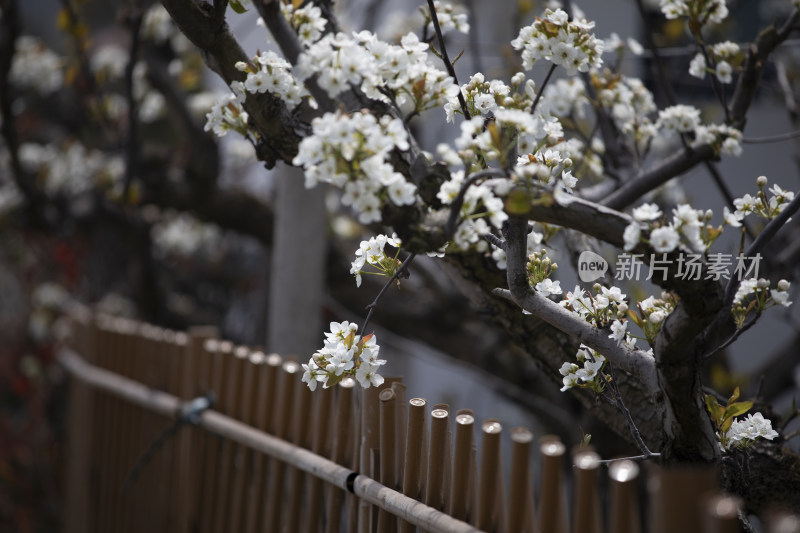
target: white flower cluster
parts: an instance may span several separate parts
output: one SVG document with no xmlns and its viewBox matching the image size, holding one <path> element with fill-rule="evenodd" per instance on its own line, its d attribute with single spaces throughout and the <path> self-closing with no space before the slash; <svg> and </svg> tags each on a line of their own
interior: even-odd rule
<svg viewBox="0 0 800 533">
<path fill-rule="evenodd" d="M 739 420 L 735 419 L 726 433 L 727 449 L 736 448 L 746 448 L 759 438 L 771 440 L 779 436 L 778 432 L 773 429 L 770 420 L 765 418 L 760 412 L 747 414 L 747 418 Z"/>
<path fill-rule="evenodd" d="M 645 338 L 650 345 L 654 346 L 656 338 L 666 318 L 674 309 L 676 302 L 675 298 L 669 293 L 662 293 L 661 298 L 657 298 L 650 296 L 637 304 L 639 312 L 629 314 L 635 322 L 645 334 Z"/>
<path fill-rule="evenodd" d="M 653 95 L 639 79 L 602 73 L 595 78 L 597 86 L 597 98 L 600 106 L 608 110 L 618 131 L 635 142 L 639 148 L 644 148 L 656 132 L 656 128 L 648 116 L 656 110 Z"/>
<path fill-rule="evenodd" d="M 21 36 L 16 41 L 16 47 L 9 75 L 10 82 L 20 88 L 30 88 L 43 95 L 49 94 L 61 88 L 64 82 L 62 58 L 49 49 L 41 40 L 30 36 Z"/>
<path fill-rule="evenodd" d="M 54 195 L 76 196 L 89 190 L 97 185 L 113 190 L 121 185 L 124 169 L 124 163 L 121 156 L 107 156 L 99 151 L 88 149 L 80 142 L 70 142 L 59 148 L 52 144 L 46 145 L 27 143 L 20 146 L 19 156 L 24 169 L 29 173 L 37 177 L 47 194 Z"/>
<path fill-rule="evenodd" d="M 604 386 L 601 377 L 600 372 L 605 363 L 605 357 L 585 345 L 581 344 L 576 356 L 578 361 L 582 366 L 574 363 L 564 362 L 559 371 L 562 376 L 563 387 L 561 389 L 562 392 L 575 387 L 590 388 L 598 392 L 602 391 Z"/>
<path fill-rule="evenodd" d="M 786 279 L 781 279 L 777 284 L 775 289 L 770 290 L 770 281 L 762 278 L 758 279 L 752 278 L 742 280 L 737 288 L 731 307 L 731 313 L 738 329 L 744 325 L 747 316 L 752 311 L 759 313 L 768 308 L 777 305 L 788 307 L 793 303 L 788 298 L 791 284 Z"/>
<path fill-rule="evenodd" d="M 319 40 L 327 24 L 327 20 L 322 15 L 322 10 L 311 2 L 303 7 L 296 8 L 292 2 L 281 2 L 280 5 L 282 13 L 286 19 L 295 30 L 301 42 L 305 45 L 309 45 Z"/>
<path fill-rule="evenodd" d="M 693 132 L 700 123 L 700 111 L 693 106 L 681 104 L 678 104 L 659 111 L 659 117 L 657 123 L 657 128 L 670 132 L 685 133 Z"/>
<path fill-rule="evenodd" d="M 381 208 L 387 198 L 392 203 L 399 206 L 413 204 L 416 200 L 416 185 L 409 182 L 386 161 L 392 149 L 405 150 L 409 148 L 406 132 L 402 120 L 385 116 L 378 119 L 371 113 L 359 112 L 348 115 L 337 111 L 314 119 L 312 123 L 313 133 L 302 140 L 292 164 L 305 168 L 306 187 L 310 188 L 321 182 L 330 183 L 343 190 L 342 203 L 353 208 L 362 224 L 381 221 Z"/>
<path fill-rule="evenodd" d="M 709 227 L 705 223 L 713 213 L 695 209 L 687 204 L 681 204 L 672 210 L 673 216 L 672 221 L 667 223 L 658 205 L 645 203 L 633 209 L 632 215 L 634 220 L 626 227 L 623 234 L 624 246 L 625 251 L 632 251 L 644 237 L 641 231 L 649 229 L 649 235 L 646 239 L 655 251 L 659 253 L 668 253 L 674 251 L 682 241 L 695 251 L 704 251 L 711 243 Z"/>
<path fill-rule="evenodd" d="M 709 125 L 699 125 L 695 130 L 695 141 L 712 145 L 717 152 L 738 157 L 742 152 L 742 148 L 741 144 L 742 138 L 742 131 L 725 124 L 713 124 Z"/>
<path fill-rule="evenodd" d="M 512 88 L 499 80 L 493 80 L 487 81 L 482 73 L 478 72 L 471 77 L 468 83 L 461 86 L 461 92 L 464 98 L 467 109 L 471 116 L 484 115 L 494 111 L 501 107 L 513 109 L 529 109 L 535 96 L 535 86 L 532 80 L 525 81 L 524 73 L 517 73 L 512 79 L 512 86 L 516 89 L 522 89 L 522 92 L 516 91 L 512 94 Z M 456 93 L 452 95 L 444 106 L 447 123 L 454 123 L 455 113 L 463 113 Z"/>
<path fill-rule="evenodd" d="M 296 108 L 309 94 L 305 87 L 292 76 L 290 63 L 272 51 L 264 51 L 249 63 L 237 62 L 234 68 L 247 74 L 244 86 L 245 91 L 252 94 L 269 92 L 282 100 L 290 111 Z"/>
<path fill-rule="evenodd" d="M 198 252 L 215 250 L 219 246 L 222 236 L 220 229 L 215 225 L 204 223 L 188 213 L 176 213 L 168 210 L 163 218 L 151 227 L 151 234 L 156 251 L 160 256 L 175 255 L 189 257 Z"/>
<path fill-rule="evenodd" d="M 206 123 L 203 130 L 208 131 L 212 130 L 217 136 L 224 136 L 231 130 L 235 131 L 246 137 L 248 131 L 248 120 L 249 116 L 242 106 L 244 99 L 244 88 L 243 83 L 239 82 L 242 85 L 237 85 L 234 89 L 237 94 L 227 94 L 221 95 L 211 109 L 206 115 Z"/>
<path fill-rule="evenodd" d="M 353 39 L 342 33 L 328 34 L 310 46 L 299 57 L 294 72 L 300 82 L 316 74 L 317 84 L 333 98 L 352 86 L 359 87 L 367 97 L 389 103 L 396 103 L 403 114 L 418 113 L 439 105 L 443 105 L 456 89 L 449 75 L 432 64 L 427 53 L 428 45 L 420 42 L 412 32 L 401 38 L 401 45 L 392 45 L 380 40 L 371 32 L 363 31 L 355 34 Z"/>
<path fill-rule="evenodd" d="M 362 338 L 356 334 L 358 327 L 355 323 L 345 321 L 340 323 L 330 322 L 330 332 L 326 332 L 324 346 L 313 355 L 307 364 L 302 365 L 304 372 L 302 379 L 312 391 L 316 389 L 318 383 L 322 383 L 324 388 L 331 387 L 347 376 L 353 376 L 362 387 L 379 386 L 383 383 L 384 379 L 378 372 L 387 361 L 378 358 L 380 348 L 373 333 Z"/>
<path fill-rule="evenodd" d="M 529 177 L 535 177 L 541 186 L 553 186 L 571 193 L 577 184 L 577 179 L 568 168 L 574 166 L 571 157 L 565 157 L 559 150 L 551 149 L 546 150 L 521 156 L 518 158 L 515 170 L 520 176 Z"/>
<path fill-rule="evenodd" d="M 738 44 L 730 41 L 726 41 L 710 46 L 708 50 L 715 66 L 713 71 L 718 80 L 722 83 L 728 84 L 732 82 L 733 68 L 741 61 L 740 52 L 740 48 Z M 698 52 L 690 62 L 689 74 L 700 79 L 704 79 L 708 68 L 706 57 L 702 52 Z"/>
<path fill-rule="evenodd" d="M 391 277 L 396 271 L 401 264 L 397 258 L 397 252 L 392 256 L 387 256 L 384 249 L 387 244 L 397 249 L 398 253 L 401 246 L 401 241 L 395 233 L 390 237 L 380 234 L 365 241 L 361 241 L 359 249 L 355 253 L 356 259 L 352 262 L 350 273 L 355 275 L 357 285 L 359 288 L 362 280 L 362 273 L 376 274 Z M 374 268 L 369 271 L 364 271 L 367 264 Z"/>
<path fill-rule="evenodd" d="M 776 184 L 765 191 L 768 181 L 765 176 L 759 176 L 756 181 L 759 191 L 754 195 L 747 194 L 734 200 L 735 211 L 732 218 L 737 221 L 742 221 L 746 215 L 755 214 L 767 219 L 772 219 L 782 212 L 785 207 L 795 198 L 795 193 L 791 191 L 786 191 Z M 767 192 L 770 193 L 768 197 Z"/>
<path fill-rule="evenodd" d="M 719 24 L 728 16 L 729 12 L 725 0 L 660 0 L 661 10 L 667 19 L 674 19 L 685 16 L 697 22 L 702 26 L 708 22 Z"/>
<path fill-rule="evenodd" d="M 510 43 L 515 50 L 522 50 L 523 65 L 526 70 L 530 69 L 537 60 L 544 59 L 564 67 L 569 75 L 574 75 L 580 72 L 586 72 L 591 68 L 599 68 L 602 64 L 603 41 L 590 32 L 595 26 L 594 22 L 583 19 L 570 21 L 567 13 L 561 9 L 546 9 L 545 13 L 532 24 L 521 29 L 518 37 Z"/>
<path fill-rule="evenodd" d="M 452 243 L 458 250 L 466 250 L 473 246 L 479 251 L 484 251 L 488 249 L 486 242 L 481 239 L 481 235 L 491 232 L 487 219 L 498 229 L 508 217 L 504 210 L 504 202 L 493 193 L 492 184 L 484 182 L 470 185 L 465 192 L 462 205 L 459 212 L 460 222 L 455 232 Z M 451 179 L 444 182 L 436 196 L 444 205 L 450 205 L 456 198 L 463 185 L 464 179 L 464 172 L 461 170 L 451 173 Z"/>
<path fill-rule="evenodd" d="M 564 299 L 558 304 L 560 305 L 596 327 L 609 327 L 611 332 L 608 337 L 615 340 L 618 344 L 624 343 L 632 349 L 635 345 L 635 339 L 627 332 L 627 321 L 625 317 L 628 311 L 628 306 L 625 301 L 626 297 L 618 287 L 607 288 L 596 283 L 593 288 L 595 292 L 594 298 L 577 285 L 573 291 L 567 292 Z"/>
<path fill-rule="evenodd" d="M 143 36 L 157 43 L 162 43 L 172 38 L 176 32 L 176 28 L 171 17 L 165 8 L 159 3 L 150 7 L 145 13 L 142 19 L 142 24 L 141 31 Z"/>
<path fill-rule="evenodd" d="M 461 6 L 456 6 L 448 2 L 444 2 L 435 0 L 434 5 L 435 10 L 442 34 L 444 35 L 452 31 L 456 31 L 467 34 L 470 29 L 467 14 Z M 420 8 L 427 21 L 427 33 L 430 35 L 434 33 L 434 27 L 428 10 L 424 8 Z"/>
<path fill-rule="evenodd" d="M 579 78 L 562 78 L 557 80 L 551 80 L 545 89 L 543 97 L 541 102 L 542 110 L 558 117 L 564 118 L 567 117 L 581 119 L 586 118 L 586 108 L 589 102 L 583 81 Z"/>
</svg>

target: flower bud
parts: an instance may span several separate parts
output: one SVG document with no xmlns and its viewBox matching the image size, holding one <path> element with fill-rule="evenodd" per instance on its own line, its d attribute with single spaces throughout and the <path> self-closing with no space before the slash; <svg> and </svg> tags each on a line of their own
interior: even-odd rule
<svg viewBox="0 0 800 533">
<path fill-rule="evenodd" d="M 784 291 L 784 292 L 788 290 L 790 286 L 790 283 L 785 279 L 781 279 L 778 283 L 776 288 L 780 291 Z"/>
<path fill-rule="evenodd" d="M 710 220 L 711 219 L 713 215 L 713 211 L 710 209 L 708 209 L 705 213 L 705 218 L 706 220 Z"/>
<path fill-rule="evenodd" d="M 769 281 L 763 278 L 759 278 L 757 282 L 757 287 L 762 290 L 768 288 L 769 286 Z"/>
<path fill-rule="evenodd" d="M 601 286 L 599 283 L 595 283 L 593 286 L 593 290 L 597 293 L 599 293 L 601 290 Z"/>
<path fill-rule="evenodd" d="M 629 309 L 627 304 L 623 302 L 623 303 L 618 304 L 617 308 L 618 308 L 619 313 L 624 314 L 628 312 L 628 308 Z"/>
<path fill-rule="evenodd" d="M 246 63 L 242 61 L 237 61 L 234 66 L 238 70 L 243 72 L 247 71 L 248 67 Z"/>
<path fill-rule="evenodd" d="M 562 162 L 564 168 L 569 168 L 573 165 L 573 161 L 572 159 L 568 157 L 569 158 L 565 158 Z"/>
<path fill-rule="evenodd" d="M 656 310 L 649 315 L 648 319 L 650 323 L 656 325 L 661 323 L 665 319 L 666 315 L 663 310 Z"/>
<path fill-rule="evenodd" d="M 768 181 L 766 177 L 762 175 L 757 178 L 756 182 L 758 187 L 765 187 Z"/>
</svg>

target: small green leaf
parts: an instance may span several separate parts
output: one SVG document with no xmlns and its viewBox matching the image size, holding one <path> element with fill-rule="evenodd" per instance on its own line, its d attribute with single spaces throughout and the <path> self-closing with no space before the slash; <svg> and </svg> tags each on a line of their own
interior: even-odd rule
<svg viewBox="0 0 800 533">
<path fill-rule="evenodd" d="M 229 0 L 229 4 L 232 9 L 238 14 L 242 14 L 246 12 L 247 10 L 240 2 L 239 0 Z"/>
<path fill-rule="evenodd" d="M 740 395 L 740 390 L 738 386 L 734 389 L 733 393 L 729 399 L 727 403 L 730 405 L 738 399 Z"/>
<path fill-rule="evenodd" d="M 731 418 L 727 418 L 721 426 L 719 431 L 723 434 L 726 434 L 730 428 L 734 419 L 733 417 L 729 417 Z"/>
<path fill-rule="evenodd" d="M 724 416 L 725 419 L 733 418 L 741 415 L 745 413 L 751 409 L 753 405 L 754 401 L 746 401 L 742 402 L 736 402 L 728 405 L 725 411 Z"/>
<path fill-rule="evenodd" d="M 709 413 L 712 417 L 717 426 L 721 425 L 722 421 L 721 414 L 724 414 L 724 408 L 722 408 L 714 396 L 710 394 L 706 394 L 704 397 L 706 407 Z"/>
</svg>

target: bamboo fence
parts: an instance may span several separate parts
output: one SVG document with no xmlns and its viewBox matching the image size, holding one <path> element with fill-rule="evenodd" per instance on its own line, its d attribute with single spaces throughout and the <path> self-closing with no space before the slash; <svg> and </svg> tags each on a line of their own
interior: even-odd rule
<svg viewBox="0 0 800 533">
<path fill-rule="evenodd" d="M 497 420 L 476 421 L 471 410 L 452 411 L 449 406 L 407 396 L 401 380 L 388 378 L 382 387 L 361 390 L 348 378 L 332 389 L 310 392 L 300 380 L 301 366 L 295 361 L 218 339 L 214 328 L 194 328 L 183 334 L 128 320 L 75 313 L 72 344 L 61 352 L 61 361 L 72 377 L 69 398 L 65 502 L 66 533 L 346 532 L 350 533 L 387 532 L 611 533 L 738 532 L 739 500 L 717 493 L 714 471 L 654 469 L 647 477 L 649 509 L 638 499 L 645 481 L 637 464 L 628 460 L 613 461 L 607 469 L 593 450 L 581 447 L 570 454 L 555 436 L 538 439 L 525 427 L 507 429 Z M 215 404 L 167 438 L 158 437 L 200 398 L 212 394 Z M 504 480 L 503 438 L 510 439 L 509 475 Z M 792 517 L 783 517 L 773 531 L 800 532 L 785 526 Z M 571 478 L 571 498 L 566 488 Z"/>
</svg>

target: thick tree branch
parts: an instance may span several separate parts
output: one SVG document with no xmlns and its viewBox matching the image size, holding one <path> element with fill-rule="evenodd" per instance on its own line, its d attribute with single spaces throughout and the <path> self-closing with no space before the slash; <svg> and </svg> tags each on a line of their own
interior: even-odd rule
<svg viewBox="0 0 800 533">
<path fill-rule="evenodd" d="M 621 369 L 634 375 L 646 385 L 655 387 L 656 381 L 654 359 L 642 350 L 633 350 L 621 345 L 611 338 L 607 332 L 594 327 L 576 315 L 546 298 L 530 290 L 526 272 L 526 247 L 528 224 L 526 219 L 514 217 L 505 224 L 503 230 L 506 238 L 507 276 L 509 290 L 495 289 L 492 293 L 512 301 L 525 310 L 603 354 Z"/>
<path fill-rule="evenodd" d="M 666 159 L 655 167 L 640 174 L 624 184 L 600 202 L 602 205 L 616 209 L 622 209 L 630 205 L 647 193 L 677 176 L 689 170 L 701 162 L 713 159 L 716 155 L 712 146 L 708 144 L 697 144 L 685 149 Z"/>
<path fill-rule="evenodd" d="M 229 86 L 232 81 L 243 81 L 246 74 L 234 68 L 238 61 L 248 61 L 248 58 L 226 24 L 218 28 L 212 5 L 188 0 L 162 0 L 162 3 L 178 26 L 182 33 L 200 49 L 208 66 L 218 74 Z M 262 137 L 259 154 L 268 168 L 272 168 L 278 160 L 290 162 L 296 154 L 299 142 L 308 131 L 308 125 L 289 112 L 281 99 L 267 92 L 263 94 L 249 94 L 244 105 L 256 129 Z"/>
</svg>

